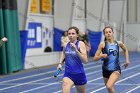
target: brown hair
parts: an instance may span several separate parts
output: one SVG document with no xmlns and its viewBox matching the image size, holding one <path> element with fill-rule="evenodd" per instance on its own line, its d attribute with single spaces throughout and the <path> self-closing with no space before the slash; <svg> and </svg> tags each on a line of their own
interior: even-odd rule
<svg viewBox="0 0 140 93">
<path fill-rule="evenodd" d="M 73 26 L 69 28 L 68 31 L 72 29 L 74 29 L 75 30 L 77 35 L 78 35 L 78 38 L 77 38 L 79 41 L 79 29 L 77 27 Z"/>
</svg>

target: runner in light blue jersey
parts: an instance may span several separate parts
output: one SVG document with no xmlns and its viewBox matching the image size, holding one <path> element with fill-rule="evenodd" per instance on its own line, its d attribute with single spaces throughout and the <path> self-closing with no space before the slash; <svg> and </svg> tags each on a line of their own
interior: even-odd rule
<svg viewBox="0 0 140 93">
<path fill-rule="evenodd" d="M 119 47 L 117 41 L 114 41 L 114 44 L 109 44 L 109 42 L 105 42 L 105 46 L 102 50 L 102 53 L 105 54 L 110 54 L 106 60 L 105 58 L 103 65 L 103 69 L 111 71 L 120 70 L 119 56 Z"/>
<path fill-rule="evenodd" d="M 127 67 L 130 62 L 129 63 L 129 58 L 128 51 L 125 45 L 120 41 L 115 41 L 113 37 L 114 33 L 112 28 L 110 27 L 105 27 L 103 31 L 105 38 L 105 40 L 100 43 L 93 59 L 94 61 L 98 61 L 98 60 L 103 58 L 104 60 L 102 67 L 102 71 L 104 80 L 104 82 L 108 91 L 108 93 L 115 93 L 114 86 L 115 82 L 117 81 L 121 74 L 121 72 L 119 60 L 119 47 L 121 47 L 124 52 L 125 56 L 125 64 L 122 66 L 125 66 L 125 68 Z M 102 51 L 102 55 L 101 53 Z"/>
</svg>

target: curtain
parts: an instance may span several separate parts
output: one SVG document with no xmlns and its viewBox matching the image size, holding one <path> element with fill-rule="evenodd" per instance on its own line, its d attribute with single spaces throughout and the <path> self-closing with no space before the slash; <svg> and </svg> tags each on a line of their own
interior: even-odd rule
<svg viewBox="0 0 140 93">
<path fill-rule="evenodd" d="M 54 32 L 53 45 L 54 45 L 53 48 L 54 51 L 62 51 L 61 42 L 61 38 L 64 31 L 54 27 Z"/>
<path fill-rule="evenodd" d="M 93 57 L 95 54 L 98 48 L 98 46 L 101 40 L 102 34 L 102 32 L 100 31 L 98 32 L 92 31 L 88 29 L 88 36 L 91 47 L 91 49 L 89 53 L 89 56 Z"/>
<path fill-rule="evenodd" d="M 20 70 L 21 70 L 22 66 L 21 57 L 20 40 L 20 35 L 18 26 L 18 22 L 17 5 L 17 1 L 15 0 L 0 0 L 0 38 L 5 37 L 9 38 L 8 39 L 8 40 L 0 49 L 0 72 L 1 74 L 5 74 Z"/>
</svg>

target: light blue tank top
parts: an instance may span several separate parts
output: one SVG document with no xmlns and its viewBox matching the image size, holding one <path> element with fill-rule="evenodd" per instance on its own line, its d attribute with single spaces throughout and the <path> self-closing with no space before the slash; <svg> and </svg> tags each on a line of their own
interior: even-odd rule
<svg viewBox="0 0 140 93">
<path fill-rule="evenodd" d="M 70 43 L 70 42 L 66 45 L 65 52 L 65 72 L 67 73 L 71 73 L 75 74 L 76 73 L 84 73 L 84 70 L 82 62 L 77 53 L 71 48 Z M 78 49 L 78 45 L 79 41 L 77 41 L 76 44 L 75 43 L 77 49 Z"/>
<path fill-rule="evenodd" d="M 103 68 L 110 71 L 119 70 L 120 70 L 119 54 L 119 47 L 117 41 L 114 41 L 114 44 L 111 44 L 111 45 L 107 42 L 105 42 L 105 46 L 102 50 L 102 53 L 105 54 L 110 54 L 107 59 L 104 60 L 103 64 Z M 111 54 L 109 53 L 112 52 Z"/>
</svg>

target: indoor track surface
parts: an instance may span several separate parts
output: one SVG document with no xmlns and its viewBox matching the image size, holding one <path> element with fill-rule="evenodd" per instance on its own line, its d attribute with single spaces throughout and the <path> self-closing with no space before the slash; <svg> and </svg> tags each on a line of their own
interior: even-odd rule
<svg viewBox="0 0 140 93">
<path fill-rule="evenodd" d="M 61 86 L 63 73 L 64 71 L 61 72 L 57 78 L 53 78 L 55 77 L 53 76 L 56 71 L 56 66 L 52 66 L 48 67 L 38 68 L 34 67 L 34 69 L 30 70 L 21 71 L 13 74 L 2 76 L 0 78 L 0 93 L 62 93 Z M 140 53 L 131 52 L 130 54 L 129 52 L 130 60 L 131 64 L 129 65 L 127 69 L 122 68 L 122 73 L 120 79 L 116 82 L 115 87 L 116 93 L 140 93 Z M 107 93 L 107 91 L 104 85 L 103 79 L 102 76 L 102 63 L 101 61 L 95 62 L 92 61 L 87 64 L 84 65 L 85 70 L 88 82 L 87 81 L 86 89 L 86 93 Z M 120 61 L 122 65 L 125 62 L 123 54 L 120 54 Z M 71 91 L 71 93 L 76 93 L 75 87 L 73 87 Z"/>
</svg>

